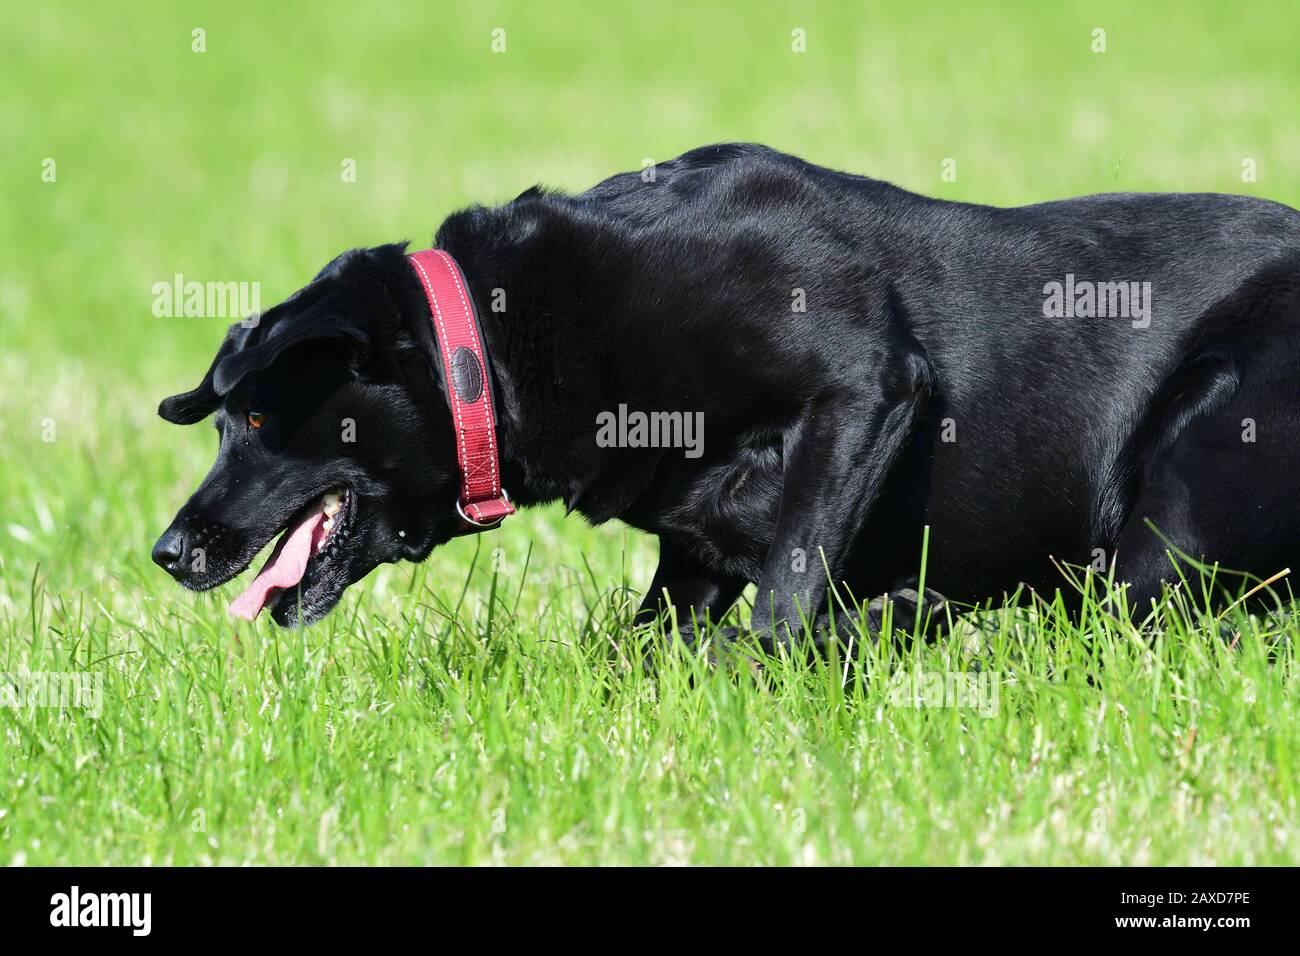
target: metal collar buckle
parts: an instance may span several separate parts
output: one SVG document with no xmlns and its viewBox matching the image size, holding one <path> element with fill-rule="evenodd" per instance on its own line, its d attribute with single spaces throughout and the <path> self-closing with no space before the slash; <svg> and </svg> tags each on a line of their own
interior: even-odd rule
<svg viewBox="0 0 1300 956">
<path fill-rule="evenodd" d="M 489 530 L 497 528 L 507 515 L 503 514 L 490 522 L 483 522 L 477 521 L 469 517 L 458 498 L 455 505 L 457 513 L 465 522 L 478 529 L 483 530 Z M 501 489 L 501 496 L 509 504 L 510 498 L 506 490 L 503 486 Z"/>
</svg>

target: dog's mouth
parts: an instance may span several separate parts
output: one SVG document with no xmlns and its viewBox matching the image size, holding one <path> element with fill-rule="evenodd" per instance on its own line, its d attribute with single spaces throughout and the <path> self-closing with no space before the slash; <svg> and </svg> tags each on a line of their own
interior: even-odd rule
<svg viewBox="0 0 1300 956">
<path fill-rule="evenodd" d="M 355 509 L 355 497 L 349 489 L 340 487 L 323 494 L 291 520 L 267 561 L 252 582 L 230 605 L 230 614 L 248 621 L 254 620 L 267 605 L 281 599 L 329 564 L 340 543 L 346 538 Z"/>
</svg>

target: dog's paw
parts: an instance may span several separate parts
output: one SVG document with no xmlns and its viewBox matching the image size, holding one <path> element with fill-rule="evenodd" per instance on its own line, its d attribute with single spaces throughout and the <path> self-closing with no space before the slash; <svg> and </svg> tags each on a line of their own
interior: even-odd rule
<svg viewBox="0 0 1300 956">
<path fill-rule="evenodd" d="M 895 638 L 909 638 L 915 636 L 929 641 L 939 636 L 947 626 L 949 604 L 943 594 L 925 587 L 923 600 L 915 588 L 905 587 L 890 592 L 869 602 L 866 608 L 866 626 L 870 634 L 877 640 L 884 636 L 887 627 Z"/>
<path fill-rule="evenodd" d="M 923 600 L 914 588 L 902 587 L 869 601 L 862 609 L 842 610 L 818 619 L 813 629 L 813 642 L 817 650 L 824 652 L 834 643 L 842 654 L 851 651 L 855 644 L 866 638 L 875 643 L 886 637 L 902 643 L 917 637 L 929 641 L 943 633 L 948 624 L 949 603 L 945 597 L 933 589 L 925 588 Z"/>
<path fill-rule="evenodd" d="M 772 650 L 763 640 L 762 636 L 736 626 L 696 626 L 692 624 L 682 624 L 674 632 L 666 628 L 652 635 L 644 646 L 643 665 L 647 673 L 657 672 L 660 654 L 673 651 L 673 642 L 682 652 L 701 655 L 710 665 L 731 667 L 737 665 L 751 667 L 761 666 L 761 658 Z M 672 643 L 664 643 L 665 636 Z"/>
</svg>

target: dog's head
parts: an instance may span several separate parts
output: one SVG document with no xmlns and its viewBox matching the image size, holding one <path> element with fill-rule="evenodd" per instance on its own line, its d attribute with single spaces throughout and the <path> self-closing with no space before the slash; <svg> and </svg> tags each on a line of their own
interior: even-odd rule
<svg viewBox="0 0 1300 956">
<path fill-rule="evenodd" d="M 220 442 L 214 466 L 153 548 L 153 559 L 187 588 L 203 591 L 237 576 L 278 533 L 285 532 L 263 571 L 231 608 L 234 613 L 251 618 L 265 605 L 281 626 L 316 622 L 337 603 L 345 589 L 381 563 L 421 559 L 460 529 L 454 506 L 458 476 L 447 404 L 418 331 L 403 318 L 401 282 L 412 282 L 401 245 L 348 252 L 327 266 L 309 285 L 256 320 L 232 326 L 198 387 L 163 400 L 158 411 L 165 420 L 186 425 L 214 415 Z"/>
</svg>

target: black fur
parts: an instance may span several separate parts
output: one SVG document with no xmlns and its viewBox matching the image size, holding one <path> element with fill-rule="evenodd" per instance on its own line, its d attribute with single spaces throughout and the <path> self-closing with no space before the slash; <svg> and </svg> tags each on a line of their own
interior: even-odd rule
<svg viewBox="0 0 1300 956">
<path fill-rule="evenodd" d="M 666 588 L 682 619 L 725 612 L 749 581 L 760 587 L 753 626 L 779 638 L 828 606 L 827 572 L 859 601 L 909 585 L 919 569 L 923 526 L 931 526 L 928 583 L 957 602 L 996 600 L 1024 585 L 1048 593 L 1063 583 L 1054 562 L 1092 564 L 1099 548 L 1141 608 L 1174 571 L 1147 518 L 1187 553 L 1262 576 L 1300 560 L 1300 448 L 1295 439 L 1300 413 L 1300 213 L 1270 201 L 1223 195 L 1106 195 L 1007 209 L 934 200 L 748 144 L 695 149 L 653 171 L 618 175 L 575 197 L 533 189 L 499 208 L 474 207 L 449 217 L 435 241 L 459 260 L 479 309 L 496 376 L 504 484 L 521 506 L 561 499 L 595 523 L 616 518 L 660 537 L 661 561 L 640 618 L 654 617 Z M 162 403 L 162 417 L 188 423 L 216 411 L 223 438 L 216 466 L 160 543 L 162 563 L 189 587 L 211 587 L 236 574 L 290 517 L 324 487 L 347 484 L 359 498 L 346 549 L 303 582 L 303 620 L 320 618 L 348 586 L 382 561 L 419 560 L 458 531 L 451 427 L 423 293 L 399 245 L 346 253 L 253 329 L 233 329 L 201 386 Z M 703 456 L 689 459 L 681 449 L 598 448 L 596 416 L 619 408 L 704 413 Z M 1045 318 L 1045 286 L 1070 274 L 1082 280 L 1151 282 L 1151 325 L 1139 329 L 1126 318 Z M 208 549 L 207 575 L 195 575 L 169 556 L 201 539 Z M 242 424 L 251 405 L 270 415 L 256 433 Z M 297 621 L 296 598 L 272 609 L 280 623 Z M 340 419 L 356 419 L 356 443 L 340 443 Z M 309 388 L 310 400 L 290 402 L 291 382 Z"/>
</svg>

